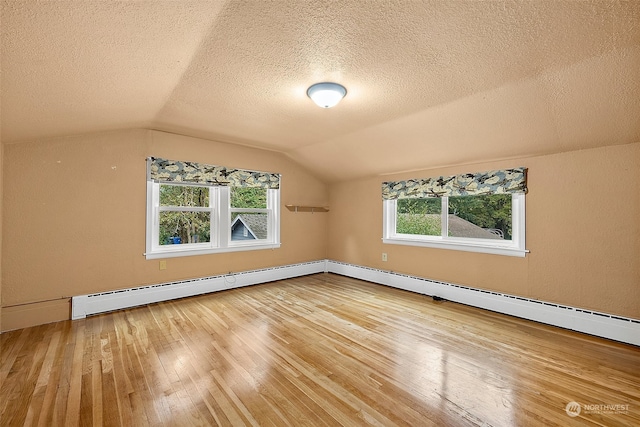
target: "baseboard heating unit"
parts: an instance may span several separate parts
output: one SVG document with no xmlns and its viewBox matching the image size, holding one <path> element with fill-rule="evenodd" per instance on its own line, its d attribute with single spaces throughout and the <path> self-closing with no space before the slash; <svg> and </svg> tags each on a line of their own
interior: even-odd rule
<svg viewBox="0 0 640 427">
<path fill-rule="evenodd" d="M 169 300 L 199 295 L 213 292 L 285 279 L 322 272 L 326 271 L 326 260 L 303 263 L 220 275 L 151 285 L 106 292 L 76 296 L 72 297 L 72 319 L 76 320 L 91 315 Z"/>
<path fill-rule="evenodd" d="M 402 289 L 426 295 L 439 297 L 447 300 L 543 323 L 639 346 L 640 346 L 640 320 L 607 314 L 599 312 L 484 290 L 387 271 L 328 260 L 327 271 L 333 273 Z"/>
<path fill-rule="evenodd" d="M 501 293 L 382 270 L 329 260 L 319 260 L 310 262 L 173 282 L 144 286 L 120 290 L 72 297 L 72 320 L 80 319 L 90 315 L 229 289 L 324 272 L 328 272 L 444 299 L 517 317 L 635 345 L 640 347 L 640 320 Z"/>
</svg>

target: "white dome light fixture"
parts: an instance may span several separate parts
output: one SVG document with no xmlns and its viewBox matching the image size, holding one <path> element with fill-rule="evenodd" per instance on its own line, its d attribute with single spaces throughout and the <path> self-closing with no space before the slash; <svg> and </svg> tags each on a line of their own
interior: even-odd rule
<svg viewBox="0 0 640 427">
<path fill-rule="evenodd" d="M 323 108 L 330 108 L 338 104 L 346 94 L 347 92 L 345 87 L 339 84 L 330 82 L 323 82 L 312 85 L 308 88 L 307 95 L 319 106 Z"/>
</svg>

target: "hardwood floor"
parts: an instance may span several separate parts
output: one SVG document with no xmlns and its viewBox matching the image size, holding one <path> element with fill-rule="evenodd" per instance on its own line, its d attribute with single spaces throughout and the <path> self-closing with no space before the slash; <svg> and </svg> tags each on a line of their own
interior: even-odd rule
<svg viewBox="0 0 640 427">
<path fill-rule="evenodd" d="M 456 304 L 331 274 L 320 274 L 94 316 L 80 321 L 67 321 L 10 332 L 0 335 L 0 426 L 190 426 L 194 425 L 267 426 L 401 426 L 640 425 L 640 352 L 639 348 Z M 572 400 L 580 404 L 580 415 L 571 418 L 565 409 Z"/>
</svg>

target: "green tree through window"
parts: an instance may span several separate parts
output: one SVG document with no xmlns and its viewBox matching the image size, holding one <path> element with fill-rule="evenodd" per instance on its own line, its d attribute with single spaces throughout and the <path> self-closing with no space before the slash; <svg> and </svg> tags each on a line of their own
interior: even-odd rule
<svg viewBox="0 0 640 427">
<path fill-rule="evenodd" d="M 449 214 L 453 214 L 482 228 L 492 230 L 498 230 L 505 240 L 511 240 L 512 234 L 512 198 L 510 194 L 496 194 L 492 195 L 469 196 L 449 197 L 448 200 Z"/>
<path fill-rule="evenodd" d="M 441 199 L 437 198 L 412 198 L 410 199 L 399 199 L 397 203 L 397 218 L 396 233 L 417 235 L 438 236 L 441 234 Z"/>
<path fill-rule="evenodd" d="M 173 210 L 160 212 L 159 220 L 160 224 L 159 245 L 210 242 L 210 223 L 211 217 L 210 212 L 199 212 L 186 210 Z M 209 188 L 194 186 L 160 185 L 160 206 L 195 208 L 209 206 Z"/>
<path fill-rule="evenodd" d="M 231 187 L 230 202 L 232 208 L 246 208 L 265 209 L 267 206 L 267 194 L 266 189 L 261 188 L 241 187 Z"/>
<path fill-rule="evenodd" d="M 510 194 L 498 194 L 494 195 L 447 197 L 448 214 L 457 216 L 481 228 L 487 229 L 506 240 L 512 239 L 512 198 Z M 397 200 L 396 233 L 431 236 L 440 236 L 442 232 L 442 198 L 410 198 Z"/>
</svg>

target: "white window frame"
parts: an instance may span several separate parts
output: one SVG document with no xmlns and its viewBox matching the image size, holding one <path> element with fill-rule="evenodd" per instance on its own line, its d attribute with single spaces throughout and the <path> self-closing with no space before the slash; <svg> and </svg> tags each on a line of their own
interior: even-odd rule
<svg viewBox="0 0 640 427">
<path fill-rule="evenodd" d="M 156 259 L 230 252 L 280 248 L 280 189 L 267 189 L 267 209 L 246 209 L 255 212 L 264 212 L 268 213 L 267 226 L 267 239 L 231 241 L 231 226 L 230 188 L 225 186 L 206 186 L 209 190 L 209 207 L 160 207 L 160 183 L 147 180 L 146 251 L 144 255 L 148 259 Z M 210 242 L 204 242 L 174 245 L 159 245 L 159 216 L 161 211 L 179 211 L 210 212 L 211 224 Z M 174 185 L 189 186 L 198 186 L 193 184 L 186 184 L 181 182 Z M 165 185 L 173 185 L 170 183 L 161 183 Z"/>
<path fill-rule="evenodd" d="M 396 233 L 397 209 L 397 199 L 383 200 L 383 243 L 446 249 L 511 256 L 524 257 L 527 252 L 525 244 L 525 193 L 512 193 L 512 240 L 482 239 L 474 238 L 452 237 L 447 235 L 448 225 L 448 197 L 442 197 L 442 232 L 440 236 L 413 235 L 409 234 Z"/>
</svg>

